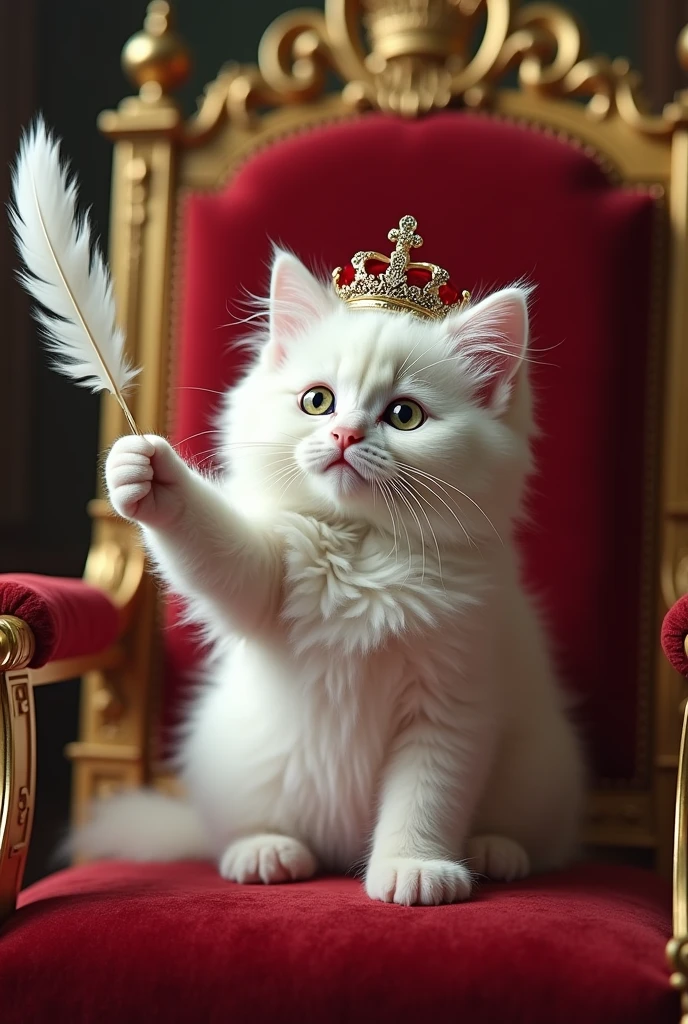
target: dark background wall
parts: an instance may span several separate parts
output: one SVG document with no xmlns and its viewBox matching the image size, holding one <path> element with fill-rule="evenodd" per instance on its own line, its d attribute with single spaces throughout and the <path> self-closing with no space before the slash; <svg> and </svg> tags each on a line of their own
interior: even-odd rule
<svg viewBox="0 0 688 1024">
<path fill-rule="evenodd" d="M 4 222 L 0 226 L 0 301 L 7 312 L 0 340 L 0 431 L 12 440 L 11 474 L 0 482 L 0 571 L 19 570 L 71 576 L 81 574 L 89 543 L 89 523 L 84 507 L 94 491 L 99 455 L 97 444 L 98 401 L 48 370 L 29 320 L 27 305 L 11 275 L 15 263 Z M 13 155 L 20 129 L 37 109 L 61 136 L 81 179 L 84 199 L 92 206 L 94 219 L 104 237 L 107 233 L 111 147 L 95 130 L 98 111 L 115 105 L 131 90 L 120 72 L 119 55 L 124 40 L 141 26 L 145 10 L 144 0 L 123 0 L 110 4 L 82 0 L 21 0 L 0 0 L 0 72 L 6 104 L 0 115 L 1 185 L 4 201 L 10 180 L 6 168 Z M 667 99 L 680 80 L 673 69 L 670 39 L 688 16 L 687 3 L 676 0 L 575 0 L 569 4 L 587 26 L 591 51 L 627 56 L 647 71 L 655 101 Z M 233 0 L 176 0 L 177 22 L 194 55 L 193 76 L 179 97 L 188 114 L 194 108 L 195 98 L 226 60 L 253 61 L 261 33 L 274 17 L 296 4 L 281 0 L 247 3 Z M 77 733 L 78 681 L 40 689 L 37 694 L 39 775 L 36 825 L 27 881 L 49 870 L 50 853 L 67 819 L 70 777 L 62 749 Z"/>
</svg>

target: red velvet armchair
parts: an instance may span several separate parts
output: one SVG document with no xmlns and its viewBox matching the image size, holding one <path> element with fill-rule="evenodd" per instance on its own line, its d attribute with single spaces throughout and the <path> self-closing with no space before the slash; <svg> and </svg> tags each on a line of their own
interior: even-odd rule
<svg viewBox="0 0 688 1024">
<path fill-rule="evenodd" d="M 688 93 L 657 116 L 644 114 L 636 76 L 623 62 L 584 58 L 578 27 L 562 8 L 536 4 L 518 10 L 507 0 L 363 0 L 364 34 L 354 0 L 327 0 L 325 13 L 298 11 L 278 19 L 262 40 L 257 67 L 228 67 L 208 86 L 196 114 L 185 122 L 171 94 L 188 69 L 187 51 L 169 24 L 168 4 L 156 0 L 141 32 L 125 47 L 124 64 L 140 92 L 101 117 L 100 127 L 115 143 L 111 258 L 119 307 L 133 359 L 144 368 L 132 411 L 143 429 L 163 432 L 199 463 L 212 457 L 211 422 L 220 391 L 240 373 L 247 294 L 264 292 L 271 242 L 284 242 L 314 267 L 335 267 L 359 248 L 383 244 L 388 226 L 410 211 L 418 218 L 436 260 L 471 288 L 498 286 L 525 275 L 536 281 L 533 374 L 542 429 L 531 501 L 533 526 L 522 533 L 524 568 L 548 615 L 560 669 L 577 702 L 593 777 L 585 832 L 589 861 L 567 872 L 511 885 L 485 885 L 468 905 L 408 910 L 370 902 L 356 879 L 323 879 L 287 887 L 238 887 L 220 880 L 212 865 L 80 864 L 19 892 L 34 806 L 33 686 L 83 674 L 80 738 L 68 751 L 74 762 L 74 819 L 81 819 L 90 800 L 127 785 L 175 786 L 162 765 L 199 650 L 145 570 L 135 533 L 96 498 L 93 543 L 83 583 L 26 577 L 0 579 L 0 915 L 0 1002 L 3 1024 L 39 1021 L 409 1021 L 658 1022 L 679 1020 L 679 989 L 688 989 L 686 778 L 679 799 L 672 930 L 670 886 L 677 772 L 684 684 L 658 651 L 662 614 L 687 590 L 688 496 Z M 688 675 L 684 647 L 688 615 L 682 604 L 667 617 L 667 652 L 678 672 Z M 103 448 L 126 428 L 114 403 L 103 405 Z M 324 91 L 331 70 L 344 82 L 341 92 Z M 500 81 L 517 67 L 518 88 L 501 88 Z M 672 935 L 673 986 L 663 950 Z"/>
</svg>

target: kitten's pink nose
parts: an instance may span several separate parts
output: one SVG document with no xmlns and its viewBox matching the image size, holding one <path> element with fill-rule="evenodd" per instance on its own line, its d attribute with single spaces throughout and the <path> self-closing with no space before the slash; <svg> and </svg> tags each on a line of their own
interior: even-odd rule
<svg viewBox="0 0 688 1024">
<path fill-rule="evenodd" d="M 350 446 L 362 440 L 364 436 L 364 432 L 354 428 L 344 427 L 340 427 L 331 431 L 331 435 L 339 447 L 342 452 Z"/>
</svg>

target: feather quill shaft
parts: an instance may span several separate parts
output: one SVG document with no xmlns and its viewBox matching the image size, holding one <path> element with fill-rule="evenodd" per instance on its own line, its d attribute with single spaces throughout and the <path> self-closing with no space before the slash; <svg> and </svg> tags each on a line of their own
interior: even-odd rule
<svg viewBox="0 0 688 1024">
<path fill-rule="evenodd" d="M 35 313 L 56 370 L 94 391 L 108 390 L 120 404 L 132 432 L 139 433 L 124 396 L 138 372 L 129 362 L 124 351 L 124 334 L 117 325 L 114 299 L 109 271 L 100 251 L 93 244 L 89 215 L 79 216 L 77 209 L 77 182 L 61 159 L 59 145 L 40 118 L 23 137 L 14 171 L 10 221 L 25 270 L 19 274 L 22 285 L 41 306 Z"/>
</svg>

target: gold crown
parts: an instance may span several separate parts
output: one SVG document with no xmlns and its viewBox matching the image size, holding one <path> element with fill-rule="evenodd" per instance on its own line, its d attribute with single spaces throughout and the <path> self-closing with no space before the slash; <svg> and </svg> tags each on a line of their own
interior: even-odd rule
<svg viewBox="0 0 688 1024">
<path fill-rule="evenodd" d="M 410 262 L 410 250 L 422 246 L 424 240 L 416 233 L 417 221 L 411 216 L 403 216 L 397 228 L 390 230 L 388 238 L 397 244 L 390 257 L 374 252 L 358 251 L 349 263 L 333 271 L 333 280 L 336 294 L 351 307 L 369 309 L 386 309 L 399 312 L 409 312 L 422 318 L 441 319 L 453 311 L 464 308 L 470 301 L 469 291 L 459 292 L 450 281 L 448 272 L 432 263 Z"/>
</svg>

